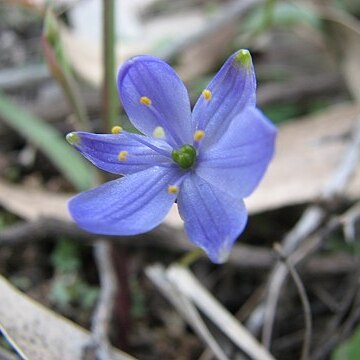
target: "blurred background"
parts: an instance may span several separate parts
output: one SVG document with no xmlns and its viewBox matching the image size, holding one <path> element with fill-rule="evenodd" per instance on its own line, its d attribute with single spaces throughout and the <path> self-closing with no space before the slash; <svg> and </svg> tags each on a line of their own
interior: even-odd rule
<svg viewBox="0 0 360 360">
<path fill-rule="evenodd" d="M 137 54 L 155 54 L 172 64 L 188 87 L 192 105 L 229 55 L 241 48 L 250 49 L 257 77 L 257 105 L 279 128 L 276 155 L 261 185 L 246 201 L 251 216 L 246 230 L 237 243 L 228 263 L 217 267 L 202 257 L 190 266 L 193 273 L 207 289 L 276 359 L 360 359 L 359 225 L 360 209 L 360 2 L 356 0 L 172 0 L 46 0 L 1 0 L 0 5 L 0 275 L 0 359 L 82 359 L 89 346 L 110 344 L 140 359 L 213 359 L 213 355 L 190 321 L 167 301 L 162 290 L 144 273 L 150 264 L 170 265 L 192 249 L 182 230 L 182 223 L 174 209 L 160 227 L 143 236 L 110 238 L 101 254 L 101 239 L 80 230 L 73 224 L 67 212 L 67 201 L 72 195 L 106 179 L 65 142 L 65 135 L 74 129 L 101 132 L 113 125 L 132 129 L 119 102 L 103 94 L 116 83 L 106 78 L 106 72 L 112 74 L 123 61 Z M 204 322 L 229 359 L 247 359 L 248 355 L 204 316 Z M 98 354 L 97 358 L 131 359 L 123 353 L 113 352 L 111 356 Z M 108 272 L 115 287 L 106 301 Z M 107 304 L 105 320 L 95 317 L 102 305 Z M 106 113 L 106 103 L 116 103 L 112 114 Z M 106 43 L 113 44 L 113 53 L 103 49 Z"/>
</svg>

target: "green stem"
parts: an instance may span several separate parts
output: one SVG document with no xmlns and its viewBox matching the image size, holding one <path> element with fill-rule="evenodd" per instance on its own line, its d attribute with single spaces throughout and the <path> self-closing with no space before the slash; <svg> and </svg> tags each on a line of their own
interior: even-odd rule
<svg viewBox="0 0 360 360">
<path fill-rule="evenodd" d="M 66 69 L 62 68 L 62 77 L 59 81 L 68 100 L 76 116 L 77 122 L 78 120 L 78 125 L 79 129 L 89 131 L 91 127 L 90 128 L 90 124 L 86 109 L 80 94 L 80 91 L 74 79 L 72 74 L 67 72 Z"/>
<path fill-rule="evenodd" d="M 109 132 L 116 122 L 118 106 L 115 84 L 115 10 L 115 0 L 103 0 L 103 53 L 104 73 L 103 88 L 102 111 L 102 116 L 103 132 Z"/>
<path fill-rule="evenodd" d="M 189 267 L 196 261 L 201 257 L 205 255 L 204 254 L 203 250 L 198 248 L 189 252 L 185 255 L 178 261 L 179 265 L 186 267 Z"/>
<path fill-rule="evenodd" d="M 62 44 L 60 26 L 57 18 L 50 6 L 45 13 L 44 27 L 42 41 L 45 57 L 47 61 L 49 69 L 62 88 L 63 92 L 76 116 L 76 120 L 78 121 L 77 128 L 84 130 L 90 130 L 90 124 L 85 105 L 79 89 L 70 66 Z"/>
<path fill-rule="evenodd" d="M 262 29 L 263 31 L 267 29 L 272 25 L 273 19 L 274 8 L 276 3 L 276 0 L 267 0 L 265 4 L 265 11 L 262 24 Z"/>
</svg>

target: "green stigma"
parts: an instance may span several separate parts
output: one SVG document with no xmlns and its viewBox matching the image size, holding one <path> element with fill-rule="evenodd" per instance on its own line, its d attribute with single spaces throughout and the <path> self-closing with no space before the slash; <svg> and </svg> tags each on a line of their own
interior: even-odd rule
<svg viewBox="0 0 360 360">
<path fill-rule="evenodd" d="M 240 49 L 236 54 L 234 58 L 237 63 L 243 66 L 247 69 L 249 69 L 251 66 L 252 61 L 251 58 L 250 52 L 246 49 Z"/>
<path fill-rule="evenodd" d="M 185 145 L 180 148 L 180 149 L 172 151 L 172 158 L 181 168 L 186 169 L 190 168 L 194 163 L 196 158 L 196 149 L 191 145 Z"/>
<path fill-rule="evenodd" d="M 78 134 L 72 132 L 72 133 L 67 134 L 66 137 L 67 142 L 72 145 L 78 145 L 80 142 L 80 138 Z"/>
</svg>

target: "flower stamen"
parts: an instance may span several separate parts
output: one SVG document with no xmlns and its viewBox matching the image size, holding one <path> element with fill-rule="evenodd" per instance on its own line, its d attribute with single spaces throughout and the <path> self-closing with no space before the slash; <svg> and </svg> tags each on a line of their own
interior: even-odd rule
<svg viewBox="0 0 360 360">
<path fill-rule="evenodd" d="M 179 190 L 178 186 L 174 185 L 169 185 L 167 190 L 169 194 L 176 194 L 180 191 Z"/>
<path fill-rule="evenodd" d="M 122 132 L 123 128 L 120 126 L 114 126 L 113 128 L 112 126 L 111 133 L 114 134 L 120 134 Z"/>
<path fill-rule="evenodd" d="M 150 98 L 146 96 L 142 96 L 139 101 L 140 101 L 140 103 L 144 105 L 149 106 L 153 103 L 152 102 Z"/>
<path fill-rule="evenodd" d="M 206 101 L 210 101 L 212 98 L 212 92 L 208 89 L 204 89 L 202 92 L 202 94 Z"/>
<path fill-rule="evenodd" d="M 128 159 L 127 158 L 128 152 L 124 150 L 122 151 L 118 154 L 118 158 L 120 161 L 124 161 Z"/>
<path fill-rule="evenodd" d="M 181 140 L 178 135 L 175 131 L 171 131 L 170 130 L 170 129 L 166 127 L 167 122 L 168 122 L 163 116 L 156 108 L 155 106 L 150 106 L 152 105 L 152 101 L 149 97 L 145 96 L 141 96 L 139 102 L 142 104 L 148 107 L 150 112 L 151 112 L 161 126 L 158 127 L 167 128 L 169 131 L 167 134 L 167 140 L 171 142 L 172 139 L 175 144 L 173 144 L 173 145 L 182 143 L 181 142 Z M 157 129 L 155 128 L 154 132 Z"/>
<path fill-rule="evenodd" d="M 196 130 L 198 131 L 195 131 L 194 135 L 193 139 L 194 137 L 194 141 L 198 142 L 202 140 L 203 139 L 205 135 L 205 131 L 201 130 Z"/>
<path fill-rule="evenodd" d="M 156 146 L 146 139 L 146 137 L 130 133 L 128 133 L 126 134 L 128 138 L 131 138 L 136 141 L 150 148 L 159 154 L 170 158 L 171 154 L 170 152 L 166 150 Z"/>
</svg>

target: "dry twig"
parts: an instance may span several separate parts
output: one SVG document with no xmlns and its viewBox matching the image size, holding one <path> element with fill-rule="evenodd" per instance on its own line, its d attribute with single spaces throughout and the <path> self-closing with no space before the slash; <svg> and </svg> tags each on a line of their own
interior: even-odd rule
<svg viewBox="0 0 360 360">
<path fill-rule="evenodd" d="M 257 341 L 255 337 L 226 310 L 200 283 L 189 270 L 181 266 L 173 265 L 167 270 L 167 277 L 183 294 L 193 301 L 196 306 L 240 349 L 252 358 L 259 360 L 269 360 L 274 359 L 270 353 Z"/>
<path fill-rule="evenodd" d="M 0 231 L 0 246 L 14 246 L 21 244 L 39 242 L 47 240 L 54 241 L 63 237 L 69 237 L 88 244 L 92 243 L 97 239 L 97 235 L 91 234 L 82 230 L 72 223 L 53 219 L 44 218 L 34 221 L 17 223 Z M 135 248 L 147 248 L 147 247 L 164 249 L 172 253 L 179 254 L 194 249 L 181 231 L 177 232 L 167 226 L 163 225 L 147 234 L 129 237 L 107 237 L 108 240 L 120 246 Z M 262 271 L 266 271 L 272 267 L 275 263 L 276 258 L 271 250 L 256 246 L 245 245 L 240 243 L 235 245 L 228 262 L 231 265 L 235 267 L 240 271 L 247 271 L 251 270 Z M 303 272 L 307 274 L 317 274 L 317 276 L 326 276 L 333 273 L 340 274 L 352 273 L 358 267 L 358 263 L 348 254 L 331 254 L 333 255 L 315 256 L 308 261 L 303 268 Z"/>
<path fill-rule="evenodd" d="M 103 360 L 112 360 L 111 347 L 108 338 L 109 332 L 114 306 L 114 301 L 117 289 L 116 276 L 112 261 L 112 256 L 111 245 L 107 240 L 99 239 L 94 246 L 94 253 L 100 279 L 100 296 L 92 320 L 92 338 L 93 344 L 86 349 L 86 352 L 93 350 L 96 355 L 96 359 Z M 87 353 L 86 358 L 89 356 Z"/>
<path fill-rule="evenodd" d="M 88 244 L 92 243 L 97 239 L 97 235 L 91 234 L 84 231 L 77 227 L 74 223 L 48 218 L 44 218 L 34 221 L 17 223 L 0 231 L 0 246 L 14 246 L 21 244 L 39 242 L 47 240 L 54 241 L 63 237 L 69 237 Z M 181 231 L 175 231 L 167 226 L 163 225 L 147 234 L 129 237 L 107 237 L 108 240 L 120 246 L 135 248 L 147 248 L 147 247 L 164 249 L 172 253 L 176 253 L 180 254 L 194 248 L 192 246 Z M 235 245 L 228 262 L 231 265 L 235 267 L 240 271 L 247 271 L 251 270 L 262 271 L 266 271 L 274 265 L 276 259 L 271 250 L 256 246 L 251 246 L 239 243 Z M 349 254 L 331 254 L 333 255 L 315 256 L 304 265 L 303 272 L 307 274 L 317 274 L 317 276 L 326 276 L 333 273 L 340 274 L 351 273 L 357 269 L 358 264 Z M 343 217 L 339 220 L 342 224 L 347 223 L 348 219 Z M 356 217 L 351 216 L 354 222 L 358 217 L 359 213 Z"/>
<path fill-rule="evenodd" d="M 360 293 L 358 289 L 350 312 L 347 318 L 341 327 L 337 327 L 336 330 L 328 334 L 329 335 L 326 340 L 311 357 L 312 360 L 318 360 L 322 359 L 327 358 L 330 353 L 335 347 L 346 339 L 350 335 L 352 330 L 357 323 L 360 319 Z M 356 282 L 360 281 L 359 280 L 357 275 Z"/>
<path fill-rule="evenodd" d="M 190 324 L 197 333 L 209 347 L 209 348 L 216 357 L 221 360 L 227 360 L 228 358 L 207 328 L 193 304 L 168 280 L 165 269 L 159 265 L 154 265 L 146 268 L 146 273 L 149 278 L 158 289 L 176 309 L 181 316 Z"/>
<path fill-rule="evenodd" d="M 274 246 L 275 251 L 280 255 L 280 259 L 284 262 L 295 284 L 299 294 L 303 308 L 305 319 L 305 332 L 302 352 L 301 356 L 301 360 L 308 360 L 309 356 L 311 342 L 312 326 L 312 319 L 310 305 L 304 286 L 299 275 L 294 267 L 284 254 L 280 244 L 276 243 Z"/>
<path fill-rule="evenodd" d="M 250 327 L 256 332 L 262 324 L 264 324 L 262 337 L 264 345 L 268 348 L 270 347 L 273 325 L 275 316 L 276 308 L 282 287 L 288 275 L 288 271 L 285 265 L 281 263 L 277 263 L 270 276 L 268 282 L 268 294 L 265 302 L 261 303 L 253 313 L 249 321 Z M 325 203 L 330 201 L 335 197 L 342 193 L 354 172 L 357 166 L 360 156 L 360 117 L 356 122 L 352 140 L 350 143 L 342 161 L 334 175 L 329 181 L 320 197 L 321 202 Z M 328 213 L 324 207 L 319 205 L 311 205 L 303 214 L 301 218 L 293 229 L 284 239 L 282 244 L 285 255 L 288 256 L 294 252 L 308 237 L 322 225 Z"/>
</svg>

